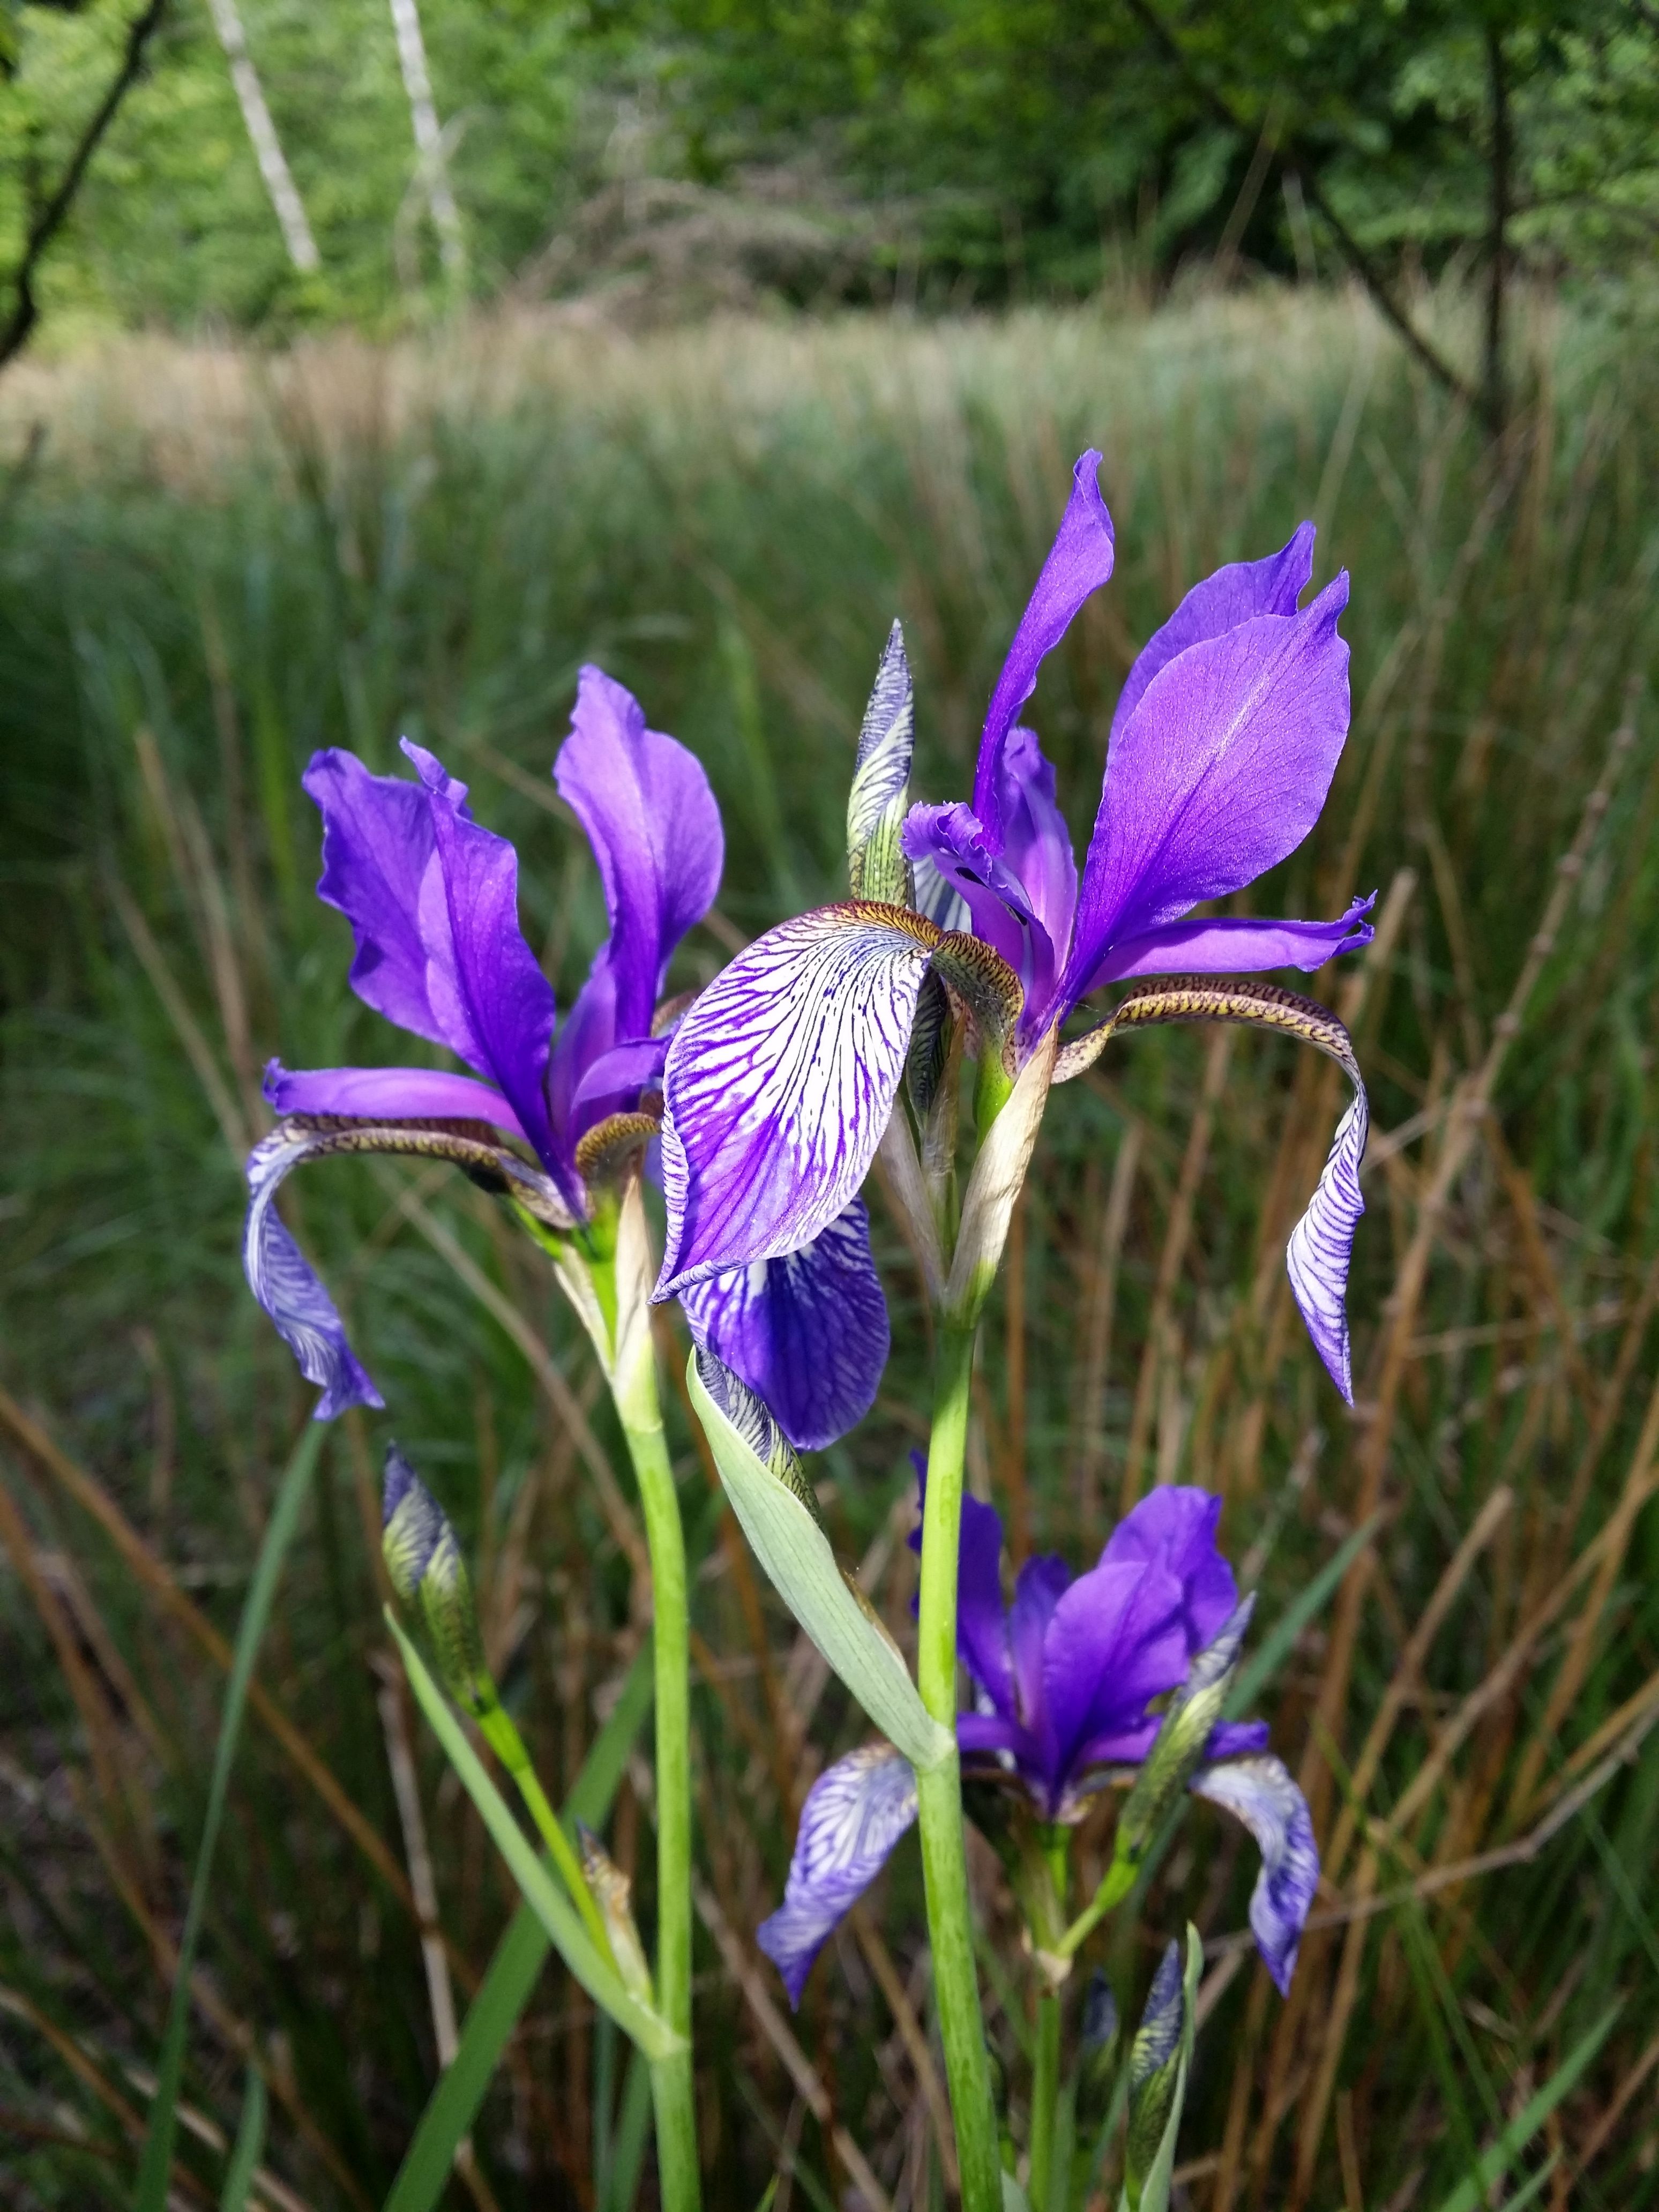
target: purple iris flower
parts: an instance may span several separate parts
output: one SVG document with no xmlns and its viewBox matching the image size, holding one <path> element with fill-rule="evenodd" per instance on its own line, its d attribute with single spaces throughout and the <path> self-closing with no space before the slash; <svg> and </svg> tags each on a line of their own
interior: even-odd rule
<svg viewBox="0 0 1659 2212">
<path fill-rule="evenodd" d="M 244 1261 L 249 1283 L 311 1381 L 323 1387 L 318 1418 L 383 1401 L 349 1346 L 338 1314 L 271 1203 L 283 1177 L 302 1160 L 356 1149 L 431 1152 L 468 1167 L 555 1229 L 577 1232 L 591 1211 L 588 1182 L 612 1133 L 640 1142 L 654 1124 L 616 1121 L 655 1105 L 674 1010 L 659 1003 L 672 952 L 714 900 L 724 859 L 720 817 L 702 764 L 675 739 L 648 729 L 637 701 L 596 666 L 581 670 L 571 732 L 553 768 L 557 787 L 586 832 L 602 879 L 611 930 L 566 1020 L 556 1026 L 554 994 L 519 926 L 515 848 L 472 819 L 465 787 L 424 748 L 403 741 L 416 779 L 375 776 L 349 750 L 319 751 L 301 780 L 325 820 L 320 896 L 347 915 L 356 945 L 349 981 L 360 999 L 402 1028 L 450 1050 L 472 1073 L 409 1067 L 267 1070 L 265 1095 L 282 1119 L 251 1155 Z M 791 1440 L 805 1449 L 832 1442 L 869 1409 L 888 1353 L 888 1322 L 861 1201 L 854 1201 L 800 1249 L 701 1279 L 682 1298 L 693 1334 L 766 1399 Z"/>
<path fill-rule="evenodd" d="M 902 829 L 921 912 L 856 900 L 818 909 L 769 931 L 731 963 L 680 1024 L 665 1062 L 664 1170 L 670 1224 L 658 1296 L 678 1293 L 711 1273 L 799 1249 L 840 1213 L 864 1182 L 895 1106 L 923 980 L 953 918 L 1002 956 L 1021 988 L 1012 1055 L 1016 1066 L 1091 994 L 1121 979 L 1311 969 L 1370 940 L 1366 898 L 1332 921 L 1191 917 L 1196 906 L 1243 890 L 1302 842 L 1322 807 L 1348 728 L 1347 647 L 1336 628 L 1349 588 L 1345 573 L 1299 609 L 1312 570 L 1312 524 L 1269 558 L 1224 567 L 1193 589 L 1133 663 L 1113 718 L 1100 806 L 1081 875 L 1038 738 L 1017 720 L 1044 659 L 1113 568 L 1114 533 L 1091 451 L 1078 461 L 1066 511 L 994 691 L 983 730 L 971 805 L 913 806 Z M 1366 1119 L 1363 1091 L 1347 1115 L 1289 1256 L 1292 1286 L 1318 1351 L 1345 1395 L 1352 1395 L 1344 1294 L 1356 1222 Z"/>
<path fill-rule="evenodd" d="M 1005 1609 L 1000 1586 L 1001 1523 L 993 1508 L 964 1499 L 959 1553 L 957 1650 L 975 1688 L 975 1709 L 957 1719 L 964 1781 L 986 1780 L 1011 1793 L 1044 1823 L 1076 1823 L 1092 1796 L 1146 1759 L 1162 1723 L 1151 1702 L 1186 1684 L 1197 1658 L 1239 1621 L 1235 1577 L 1214 1542 L 1222 1500 L 1197 1488 L 1163 1486 L 1142 1501 L 1115 1530 L 1096 1567 L 1074 1578 L 1054 1555 L 1027 1561 Z M 872 1879 L 916 1815 L 915 1779 L 908 1761 L 889 1744 L 867 1744 L 830 1767 L 808 1792 L 781 1906 L 760 1928 L 757 1940 L 779 1968 L 796 2004 L 818 1948 Z M 1281 1992 L 1286 1990 L 1318 1876 L 1318 1856 L 1307 1804 L 1283 1763 L 1266 1751 L 1266 1724 L 1220 1723 L 1211 1732 L 1188 1788 L 1232 1812 L 1255 1836 L 1263 1857 L 1249 1911 L 1257 1945 Z"/>
</svg>

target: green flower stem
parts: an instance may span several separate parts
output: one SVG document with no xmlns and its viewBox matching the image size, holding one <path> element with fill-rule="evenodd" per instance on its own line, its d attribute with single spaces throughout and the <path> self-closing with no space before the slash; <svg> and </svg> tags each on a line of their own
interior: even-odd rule
<svg viewBox="0 0 1659 2212">
<path fill-rule="evenodd" d="M 612 1948 L 602 1917 L 569 1839 L 544 1791 L 520 1732 L 499 1702 L 492 1702 L 477 1715 L 479 1730 L 512 1778 L 588 1932 L 603 1957 L 614 1964 Z"/>
<path fill-rule="evenodd" d="M 651 2066 L 660 2193 L 664 2212 L 696 2212 L 701 2201 L 691 2051 L 690 1790 L 687 1570 L 683 1528 L 657 1394 L 654 1364 L 647 1353 L 617 1402 L 641 1500 L 653 1577 L 656 1820 L 658 1848 L 656 1993 L 658 2010 L 685 2043 L 683 2051 Z"/>
<path fill-rule="evenodd" d="M 1058 1957 L 1071 1958 L 1100 1921 L 1127 1895 L 1134 1882 L 1139 1866 L 1134 1863 L 1115 1859 L 1091 1901 L 1053 1947 Z"/>
<path fill-rule="evenodd" d="M 1043 1995 L 1038 1998 L 1030 2138 L 1029 2199 L 1032 2212 L 1048 2212 L 1060 2075 L 1060 2006 L 1057 1995 Z"/>
<path fill-rule="evenodd" d="M 1001 2174 L 974 1956 L 958 1758 L 917 1775 L 919 1820 L 935 1986 L 957 2137 L 964 2212 L 1001 2212 Z M 944 1321 L 939 1331 L 933 1420 L 929 1446 L 919 1607 L 918 1689 L 928 1713 L 954 1737 L 957 1705 L 957 1610 L 958 1554 L 974 1328 Z"/>
</svg>

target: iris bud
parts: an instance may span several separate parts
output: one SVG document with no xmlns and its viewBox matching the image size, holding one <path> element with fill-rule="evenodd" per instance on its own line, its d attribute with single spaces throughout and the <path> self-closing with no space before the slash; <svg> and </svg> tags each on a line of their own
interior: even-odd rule
<svg viewBox="0 0 1659 2212">
<path fill-rule="evenodd" d="M 1243 1600 L 1212 1643 L 1194 1658 L 1187 1680 L 1173 1695 L 1157 1736 L 1120 1814 L 1116 1832 L 1115 1858 L 1118 1867 L 1137 1868 L 1169 1811 L 1176 1804 L 1202 1759 L 1212 1731 L 1221 1718 L 1255 1604 L 1254 1593 Z"/>
<path fill-rule="evenodd" d="M 384 1474 L 382 1551 L 390 1578 L 401 1601 L 418 1608 L 426 1625 L 441 1680 L 455 1701 L 477 1718 L 495 1708 L 499 1699 L 485 1662 L 470 1575 L 453 1526 L 404 1455 L 394 1444 L 388 1446 Z"/>
<path fill-rule="evenodd" d="M 1126 2193 L 1131 2212 L 1137 2212 L 1151 2168 L 1157 2157 L 1177 2093 L 1185 2015 L 1183 1978 L 1178 1945 L 1171 1940 L 1161 1958 L 1130 2052 L 1128 2122 L 1126 2150 Z"/>
</svg>

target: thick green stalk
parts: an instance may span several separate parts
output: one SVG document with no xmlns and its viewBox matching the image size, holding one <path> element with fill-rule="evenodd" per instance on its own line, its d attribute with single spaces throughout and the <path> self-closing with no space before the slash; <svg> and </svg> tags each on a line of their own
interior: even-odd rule
<svg viewBox="0 0 1659 2212">
<path fill-rule="evenodd" d="M 1048 2212 L 1060 2075 L 1060 2006 L 1058 1996 L 1044 1995 L 1038 1998 L 1030 2138 L 1029 2199 L 1032 2212 Z"/>
<path fill-rule="evenodd" d="M 1001 2175 L 974 1957 L 958 1759 L 954 1755 L 939 1767 L 918 1773 L 918 1809 L 935 1989 L 955 2124 L 964 2212 L 1001 2212 Z M 954 1736 L 957 1704 L 957 1601 L 959 1538 L 974 1329 L 946 1322 L 939 1334 L 933 1420 L 929 1448 L 919 1607 L 918 1689 L 929 1714 Z"/>
<path fill-rule="evenodd" d="M 659 2014 L 685 2039 L 684 2051 L 653 2063 L 651 2069 L 660 2194 L 664 2212 L 696 2212 L 701 2202 L 691 2051 L 690 1791 L 687 1569 L 682 1522 L 657 1397 L 654 1369 L 647 1353 L 617 1401 L 644 1513 L 653 1577 L 656 1819 L 658 1849 L 656 1998 Z"/>
</svg>

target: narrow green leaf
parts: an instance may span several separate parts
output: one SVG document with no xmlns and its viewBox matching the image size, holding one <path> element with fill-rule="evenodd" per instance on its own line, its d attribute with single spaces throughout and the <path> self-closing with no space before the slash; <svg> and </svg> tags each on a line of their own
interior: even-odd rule
<svg viewBox="0 0 1659 2212">
<path fill-rule="evenodd" d="M 256 2069 L 250 2069 L 241 2116 L 220 2201 L 220 2212 L 246 2212 L 256 2170 L 264 2146 L 267 2104 L 264 2080 Z"/>
<path fill-rule="evenodd" d="M 665 2057 L 683 2049 L 681 2039 L 655 2013 L 633 1996 L 593 1944 L 575 1911 L 548 1872 L 483 1767 L 420 1655 L 387 1609 L 386 1617 L 418 1703 L 516 1881 L 573 1975 L 651 2058 Z"/>
<path fill-rule="evenodd" d="M 1187 1951 L 1183 1984 L 1183 2013 L 1175 2091 L 1158 2147 L 1146 2173 L 1136 2212 L 1168 2212 L 1177 2140 L 1195 2039 L 1195 2001 L 1203 1964 L 1203 1943 L 1196 1930 L 1189 1923 L 1187 1932 Z M 1119 2212 L 1132 2212 L 1127 2187 L 1120 2197 Z"/>
<path fill-rule="evenodd" d="M 433 2212 L 450 2178 L 456 2149 L 475 2120 L 504 2047 L 531 1997 L 551 1945 L 531 1904 L 521 1901 L 499 1943 L 462 2027 L 455 2056 L 431 2093 L 385 2204 L 383 2212 Z M 629 1755 L 653 1701 L 653 1650 L 648 1637 L 633 1663 L 616 1705 L 591 1747 L 561 1814 L 573 1838 L 577 1820 L 599 1829 L 607 1818 Z M 648 2115 L 648 2074 L 641 2063 L 631 2069 L 624 2092 L 624 2122 L 636 2076 Z"/>
<path fill-rule="evenodd" d="M 1228 1718 L 1243 1715 L 1290 1655 L 1297 1638 L 1328 1601 L 1355 1559 L 1373 1537 L 1383 1516 L 1376 1513 L 1346 1538 L 1338 1551 L 1278 1620 L 1260 1649 L 1241 1668 L 1224 1708 Z"/>
<path fill-rule="evenodd" d="M 1613 2027 L 1622 2006 L 1615 2004 L 1602 2015 L 1548 2080 L 1506 2126 L 1469 2175 L 1442 2203 L 1436 2212 L 1477 2212 L 1492 2185 L 1500 2179 L 1587 2069 Z"/>
<path fill-rule="evenodd" d="M 325 1432 L 322 1425 L 308 1422 L 282 1474 L 240 1620 L 221 1723 L 204 1820 L 156 2075 L 157 2081 L 133 2200 L 133 2212 L 166 2212 L 190 2003 L 191 1981 L 210 1881 L 212 1864 L 254 1665 L 270 1613 L 283 1564 L 293 1537 Z"/>
<path fill-rule="evenodd" d="M 713 1451 L 723 1486 L 752 1548 L 787 1606 L 830 1665 L 890 1741 L 920 1770 L 931 1769 L 955 1754 L 954 1739 L 927 1714 L 898 1650 L 867 1607 L 848 1584 L 826 1535 L 804 1496 L 805 1482 L 791 1452 L 788 1467 L 775 1472 L 711 1394 L 694 1354 L 688 1372 L 691 1398 Z M 788 1449 L 758 1401 L 722 1369 L 718 1370 L 719 1384 L 754 1433 Z"/>
</svg>

